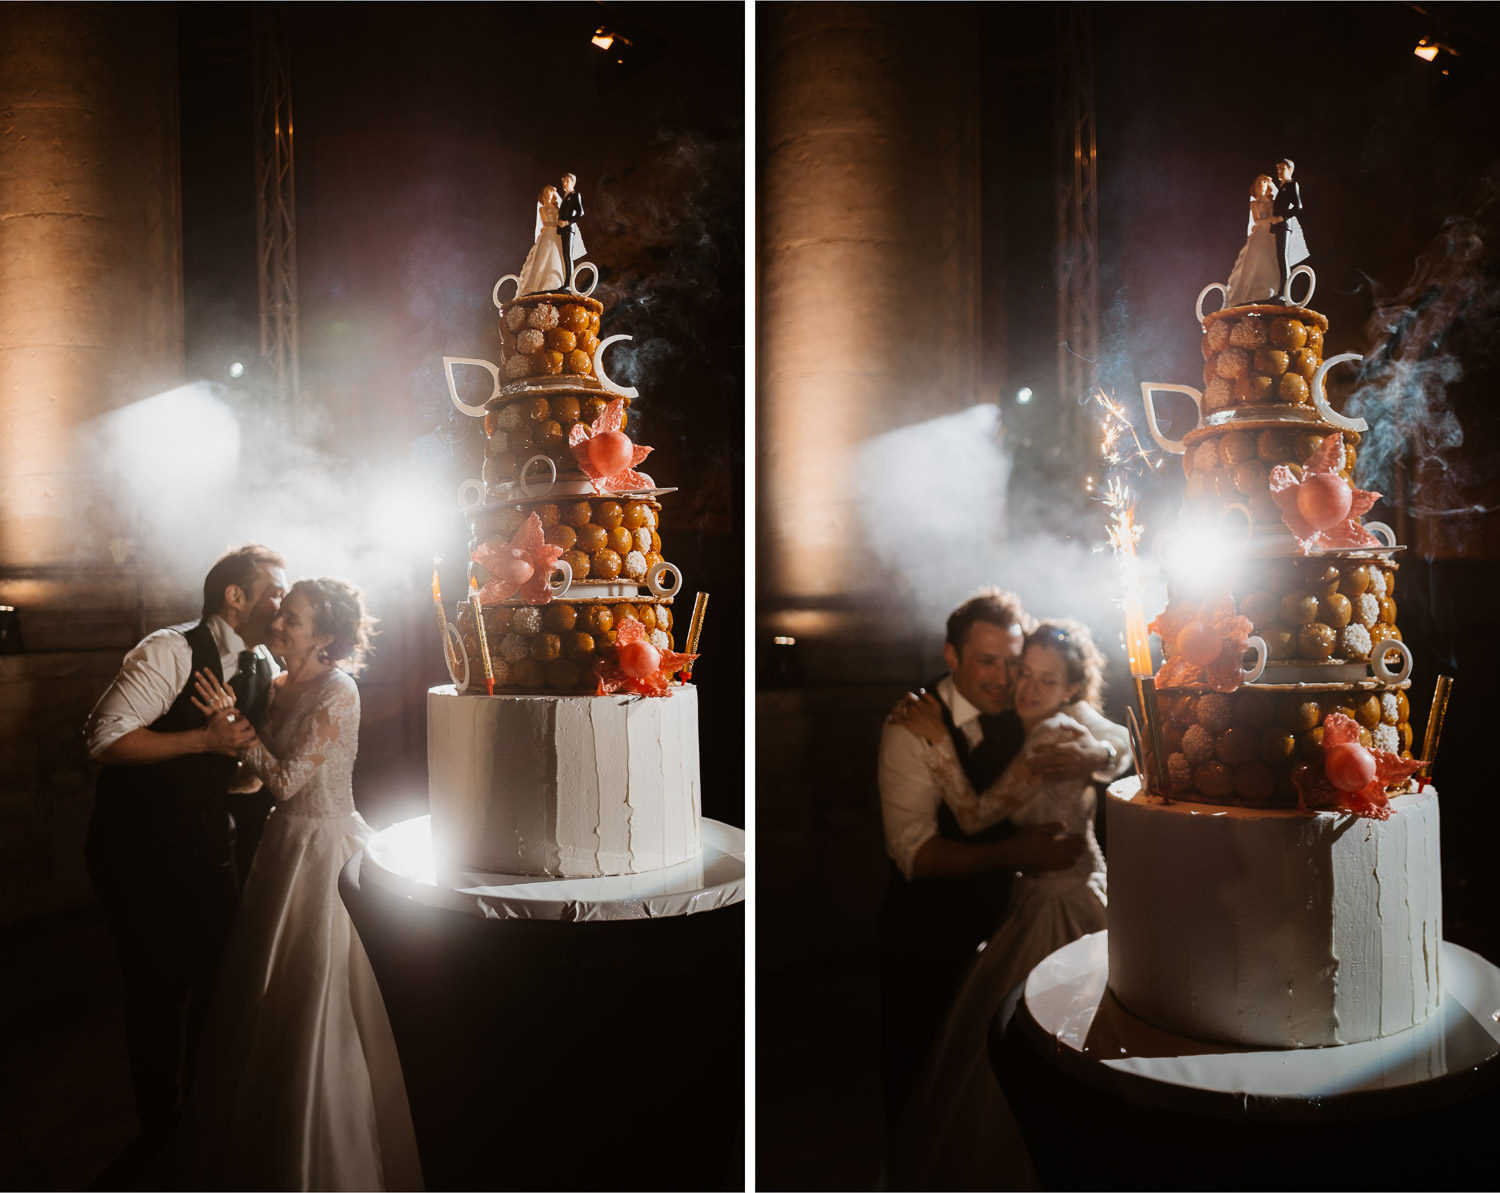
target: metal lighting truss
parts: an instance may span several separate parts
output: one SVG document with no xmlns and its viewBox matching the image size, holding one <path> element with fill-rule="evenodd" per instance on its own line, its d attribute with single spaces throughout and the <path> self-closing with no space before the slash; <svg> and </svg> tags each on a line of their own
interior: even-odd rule
<svg viewBox="0 0 1500 1193">
<path fill-rule="evenodd" d="M 1095 93 L 1091 31 L 1083 5 L 1066 4 L 1059 10 L 1057 89 L 1055 106 L 1057 155 L 1056 218 L 1058 348 L 1057 353 L 1058 405 L 1065 445 L 1079 446 L 1091 434 L 1084 408 L 1096 387 L 1099 338 L 1097 172 Z"/>
<path fill-rule="evenodd" d="M 280 405 L 294 415 L 300 412 L 299 373 L 299 306 L 298 302 L 292 105 L 286 5 L 282 3 L 257 3 L 252 6 L 256 137 L 256 169 L 261 355 L 272 364 Z"/>
</svg>

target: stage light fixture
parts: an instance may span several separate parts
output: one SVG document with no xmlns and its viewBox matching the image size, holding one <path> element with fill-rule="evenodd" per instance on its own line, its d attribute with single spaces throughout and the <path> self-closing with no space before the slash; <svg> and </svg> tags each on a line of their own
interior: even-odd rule
<svg viewBox="0 0 1500 1193">
<path fill-rule="evenodd" d="M 246 368 L 242 362 L 237 361 L 230 364 L 228 371 L 231 378 L 237 379 L 243 376 Z"/>
<path fill-rule="evenodd" d="M 1450 59 L 1456 59 L 1459 55 L 1455 49 L 1433 38 L 1420 38 L 1413 52 L 1417 56 L 1430 63 L 1438 63 L 1442 74 L 1449 75 Z"/>
<path fill-rule="evenodd" d="M 1024 405 L 1028 404 L 1033 400 L 1034 394 L 1033 390 L 1029 387 L 1023 387 L 1016 393 L 1016 400 L 1019 404 Z"/>
<path fill-rule="evenodd" d="M 623 64 L 624 60 L 623 54 L 633 45 L 631 39 L 620 33 L 602 26 L 597 28 L 591 39 L 592 44 L 612 55 L 617 63 Z"/>
</svg>

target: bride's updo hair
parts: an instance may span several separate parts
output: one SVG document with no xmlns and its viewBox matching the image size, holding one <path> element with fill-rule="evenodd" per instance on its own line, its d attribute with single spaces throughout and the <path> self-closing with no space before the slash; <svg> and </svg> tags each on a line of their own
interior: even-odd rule
<svg viewBox="0 0 1500 1193">
<path fill-rule="evenodd" d="M 315 634 L 332 635 L 332 640 L 320 653 L 320 658 L 355 676 L 362 669 L 370 649 L 377 619 L 368 614 L 361 589 L 335 577 L 297 580 L 288 594 L 299 593 L 308 601 L 313 610 Z"/>
<path fill-rule="evenodd" d="M 1025 639 L 1025 647 L 1041 646 L 1056 650 L 1066 664 L 1068 685 L 1078 685 L 1077 699 L 1101 709 L 1105 658 L 1093 642 L 1088 628 L 1080 622 L 1063 618 L 1045 622 L 1037 626 Z"/>
<path fill-rule="evenodd" d="M 1262 199 L 1262 192 L 1268 188 L 1274 193 L 1274 183 L 1270 176 L 1265 174 L 1259 174 L 1253 179 L 1250 191 L 1251 198 Z"/>
<path fill-rule="evenodd" d="M 559 196 L 555 186 L 549 184 L 543 188 L 538 197 L 538 203 L 545 204 L 549 201 L 549 194 L 552 202 L 559 202 Z"/>
</svg>

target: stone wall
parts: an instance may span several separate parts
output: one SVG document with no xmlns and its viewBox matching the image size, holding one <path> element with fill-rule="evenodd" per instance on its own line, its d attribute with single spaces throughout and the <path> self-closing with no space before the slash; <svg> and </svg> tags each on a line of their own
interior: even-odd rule
<svg viewBox="0 0 1500 1193">
<path fill-rule="evenodd" d="M 0 602 L 18 607 L 27 654 L 0 656 L 0 922 L 85 903 L 91 898 L 81 858 L 94 781 L 79 736 L 83 721 L 144 626 L 181 620 L 183 596 L 142 586 L 131 565 L 134 518 L 128 502 L 98 479 L 107 463 L 94 419 L 182 383 L 183 331 L 176 26 L 171 4 L 0 4 Z"/>
<path fill-rule="evenodd" d="M 758 20 L 760 153 L 758 269 L 758 489 L 757 595 L 762 635 L 795 636 L 815 669 L 825 644 L 921 636 L 904 616 L 908 594 L 876 564 L 870 536 L 878 533 L 860 507 L 859 447 L 877 435 L 964 409 L 980 401 L 978 18 L 962 7 L 830 3 L 766 7 Z M 886 670 L 881 660 L 837 647 L 828 682 L 849 682 L 850 668 Z M 906 486 L 919 507 L 932 478 L 893 474 L 887 484 Z M 902 647 L 898 667 L 910 666 L 910 651 Z"/>
</svg>

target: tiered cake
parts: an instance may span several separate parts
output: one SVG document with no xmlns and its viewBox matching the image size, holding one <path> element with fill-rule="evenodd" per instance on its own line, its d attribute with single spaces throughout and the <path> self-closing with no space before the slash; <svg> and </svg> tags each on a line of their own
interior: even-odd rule
<svg viewBox="0 0 1500 1193">
<path fill-rule="evenodd" d="M 1426 1020 L 1438 1007 L 1441 915 L 1438 815 L 1435 793 L 1415 780 L 1408 688 L 1411 657 L 1395 621 L 1399 548 L 1386 527 L 1361 521 L 1377 496 L 1354 487 L 1362 423 L 1334 412 L 1322 391 L 1328 367 L 1350 357 L 1322 360 L 1327 319 L 1302 305 L 1235 306 L 1202 317 L 1206 389 L 1144 385 L 1151 428 L 1164 447 L 1182 452 L 1187 478 L 1181 546 L 1193 526 L 1237 548 L 1207 577 L 1203 556 L 1188 548 L 1167 559 L 1170 604 L 1151 626 L 1161 639 L 1164 661 L 1156 676 L 1165 788 L 1147 793 L 1132 779 L 1109 792 L 1110 986 L 1125 1008 L 1151 1023 L 1188 1036 L 1272 1047 L 1342 1044 L 1391 1034 Z M 1200 404 L 1200 424 L 1177 444 L 1160 433 L 1151 393 L 1164 388 L 1190 393 Z"/>
<path fill-rule="evenodd" d="M 482 478 L 463 487 L 471 528 L 471 601 L 461 603 L 445 644 L 455 684 L 429 691 L 429 767 L 434 848 L 449 864 L 497 873 L 589 876 L 642 872 L 681 863 L 700 853 L 700 797 L 695 688 L 678 678 L 695 656 L 675 651 L 672 605 L 682 574 L 662 556 L 658 497 L 669 492 L 635 469 L 648 453 L 625 433 L 630 401 L 637 393 L 612 383 L 604 369 L 600 302 L 570 285 L 500 301 L 501 280 L 493 293 L 500 312 L 500 365 L 476 358 L 444 358 L 451 395 L 459 410 L 483 420 L 487 438 Z M 481 406 L 462 402 L 453 377 L 455 364 L 483 367 L 494 377 L 493 393 Z"/>
</svg>

